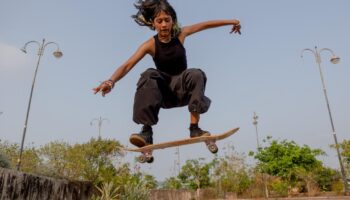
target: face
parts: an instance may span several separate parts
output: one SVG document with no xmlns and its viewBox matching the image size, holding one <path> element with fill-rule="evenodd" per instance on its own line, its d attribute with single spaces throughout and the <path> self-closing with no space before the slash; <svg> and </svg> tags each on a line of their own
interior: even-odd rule
<svg viewBox="0 0 350 200">
<path fill-rule="evenodd" d="M 162 11 L 155 17 L 155 18 L 153 21 L 153 25 L 156 31 L 158 32 L 159 36 L 164 37 L 171 37 L 171 32 L 173 24 L 173 21 L 171 16 L 166 13 Z"/>
</svg>

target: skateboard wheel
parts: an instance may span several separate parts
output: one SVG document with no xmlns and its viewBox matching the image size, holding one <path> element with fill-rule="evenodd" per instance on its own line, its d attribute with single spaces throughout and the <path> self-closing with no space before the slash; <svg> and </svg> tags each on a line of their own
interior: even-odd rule
<svg viewBox="0 0 350 200">
<path fill-rule="evenodd" d="M 138 157 L 138 162 L 143 163 L 145 163 L 147 159 L 145 155 L 142 155 Z"/>
<path fill-rule="evenodd" d="M 152 156 L 148 158 L 147 159 L 147 163 L 153 163 L 154 159 L 154 157 Z"/>
<path fill-rule="evenodd" d="M 208 148 L 211 153 L 217 153 L 218 152 L 218 148 L 216 144 L 210 144 L 209 143 Z"/>
</svg>

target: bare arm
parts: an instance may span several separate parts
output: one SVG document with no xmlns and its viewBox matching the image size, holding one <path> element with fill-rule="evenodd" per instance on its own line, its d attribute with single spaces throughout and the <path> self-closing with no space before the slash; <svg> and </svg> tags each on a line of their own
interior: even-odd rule
<svg viewBox="0 0 350 200">
<path fill-rule="evenodd" d="M 124 63 L 119 67 L 117 69 L 112 75 L 109 80 L 112 80 L 114 83 L 120 80 L 121 79 L 135 66 L 146 54 L 145 48 L 142 47 L 144 46 L 140 46 L 134 54 Z"/>
<path fill-rule="evenodd" d="M 180 39 L 184 39 L 186 37 L 190 35 L 207 29 L 214 28 L 222 26 L 231 25 L 233 26 L 231 32 L 238 33 L 240 34 L 240 30 L 241 26 L 240 25 L 240 21 L 235 19 L 231 19 L 233 20 L 215 20 L 207 21 L 195 24 L 188 26 L 183 27 L 182 30 L 181 34 L 179 35 Z"/>
<path fill-rule="evenodd" d="M 102 92 L 102 96 L 105 96 L 105 94 L 109 93 L 114 86 L 114 84 L 125 76 L 147 53 L 150 53 L 151 41 L 152 40 L 148 40 L 139 47 L 136 51 L 127 61 L 117 68 L 117 69 L 112 75 L 109 80 L 102 83 L 97 87 L 93 89 L 95 94 L 101 91 Z"/>
</svg>

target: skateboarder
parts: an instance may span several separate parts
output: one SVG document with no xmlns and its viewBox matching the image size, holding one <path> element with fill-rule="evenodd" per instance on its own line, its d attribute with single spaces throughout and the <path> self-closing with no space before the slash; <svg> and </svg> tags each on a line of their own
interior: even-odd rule
<svg viewBox="0 0 350 200">
<path fill-rule="evenodd" d="M 134 101 L 133 116 L 133 121 L 144 126 L 139 133 L 130 135 L 130 142 L 138 147 L 142 147 L 146 145 L 153 144 L 153 135 L 152 126 L 158 123 L 158 115 L 160 108 L 171 108 L 185 106 L 187 105 L 190 113 L 190 137 L 199 137 L 205 135 L 210 135 L 207 131 L 203 131 L 198 125 L 200 118 L 200 114 L 206 113 L 210 105 L 210 99 L 205 96 L 206 76 L 201 69 L 187 68 L 186 51 L 183 45 L 186 37 L 198 32 L 208 29 L 228 25 L 232 26 L 231 33 L 240 33 L 241 26 L 240 21 L 235 19 L 229 20 L 217 20 L 207 21 L 188 26 L 180 27 L 177 18 L 176 12 L 167 0 L 140 0 L 134 5 L 139 11 L 131 17 L 141 26 L 147 26 L 152 30 L 156 30 L 157 34 L 152 37 L 142 44 L 131 57 L 116 70 L 109 79 L 103 82 L 97 87 L 93 89 L 95 94 L 99 92 L 104 96 L 112 90 L 116 82 L 120 80 L 147 54 L 153 57 L 156 68 L 150 68 L 143 72 L 137 84 L 137 88 Z"/>
</svg>

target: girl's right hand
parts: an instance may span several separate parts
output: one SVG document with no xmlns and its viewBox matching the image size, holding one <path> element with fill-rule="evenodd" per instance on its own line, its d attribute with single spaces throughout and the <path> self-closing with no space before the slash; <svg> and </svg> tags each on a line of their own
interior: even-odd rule
<svg viewBox="0 0 350 200">
<path fill-rule="evenodd" d="M 96 93 L 101 92 L 103 97 L 112 90 L 114 86 L 114 82 L 112 80 L 108 80 L 103 82 L 98 86 L 99 87 L 93 88 L 94 94 L 98 94 Z"/>
<path fill-rule="evenodd" d="M 233 26 L 230 33 L 239 33 L 237 34 L 241 35 L 241 30 L 240 32 L 241 26 L 240 24 L 236 24 L 238 25 L 233 25 Z"/>
</svg>

